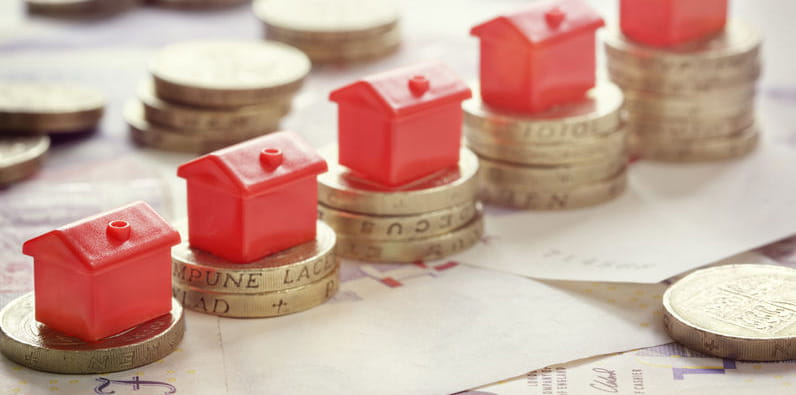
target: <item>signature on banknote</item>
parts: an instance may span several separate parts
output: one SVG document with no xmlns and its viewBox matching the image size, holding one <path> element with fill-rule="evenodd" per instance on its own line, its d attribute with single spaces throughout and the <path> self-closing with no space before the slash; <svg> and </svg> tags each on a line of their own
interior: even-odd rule
<svg viewBox="0 0 796 395">
<path fill-rule="evenodd" d="M 596 374 L 595 378 L 591 381 L 590 387 L 603 392 L 612 393 L 618 393 L 618 384 L 617 379 L 616 372 L 617 371 L 603 368 L 593 368 L 592 371 Z"/>
<path fill-rule="evenodd" d="M 161 387 L 165 388 L 164 394 L 174 394 L 177 390 L 175 386 L 164 382 L 140 380 L 140 376 L 133 376 L 132 380 L 112 380 L 102 377 L 94 379 L 100 383 L 94 388 L 95 394 L 115 394 L 116 392 L 108 388 L 113 385 L 126 386 L 131 387 L 133 391 L 137 391 L 141 389 L 142 386 L 149 387 Z"/>
</svg>

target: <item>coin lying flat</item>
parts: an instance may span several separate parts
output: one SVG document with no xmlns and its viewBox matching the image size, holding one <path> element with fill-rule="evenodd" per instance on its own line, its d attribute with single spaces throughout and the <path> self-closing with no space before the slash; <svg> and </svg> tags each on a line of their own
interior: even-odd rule
<svg viewBox="0 0 796 395">
<path fill-rule="evenodd" d="M 250 0 L 149 0 L 149 3 L 158 5 L 162 7 L 182 9 L 200 9 L 209 8 L 230 7 L 246 3 Z"/>
<path fill-rule="evenodd" d="M 315 33 L 320 36 L 333 36 L 337 38 L 359 38 L 370 35 L 376 35 L 393 26 L 399 18 L 399 12 L 392 2 L 383 0 L 256 0 L 253 6 L 254 11 L 258 18 L 268 25 L 277 27 L 283 30 L 308 34 Z"/>
<path fill-rule="evenodd" d="M 271 129 L 265 129 L 253 132 L 245 132 L 232 129 L 224 131 L 218 131 L 214 133 L 210 131 L 201 131 L 201 134 L 190 134 L 183 130 L 159 126 L 145 120 L 142 105 L 137 102 L 129 102 L 125 108 L 124 117 L 130 129 L 132 139 L 138 144 L 167 151 L 201 154 L 211 152 L 255 137 L 276 130 L 276 126 Z"/>
<path fill-rule="evenodd" d="M 203 251 L 191 248 L 188 242 L 184 242 L 172 248 L 172 278 L 175 285 L 181 287 L 190 287 L 198 290 L 232 294 L 237 293 L 257 293 L 270 292 L 302 286 L 318 281 L 327 276 L 340 265 L 334 253 L 336 238 L 334 230 L 322 222 L 318 222 L 316 239 L 293 247 L 246 264 L 232 263 Z"/>
<path fill-rule="evenodd" d="M 746 155 L 755 149 L 759 140 L 759 133 L 756 125 L 752 126 L 733 135 L 675 143 L 668 141 L 654 140 L 654 138 L 639 138 L 638 142 L 634 144 L 633 151 L 645 159 L 664 161 L 689 162 L 710 161 L 730 159 Z"/>
<path fill-rule="evenodd" d="M 334 296 L 339 287 L 339 269 L 334 271 L 318 281 L 298 287 L 272 292 L 242 294 L 215 292 L 173 284 L 173 294 L 186 308 L 203 313 L 226 317 L 249 318 L 259 318 L 280 316 L 303 311 L 322 304 Z"/>
<path fill-rule="evenodd" d="M 126 370 L 154 362 L 166 356 L 175 350 L 184 336 L 185 326 L 182 307 L 177 301 L 173 300 L 171 312 L 127 330 L 119 334 L 94 342 L 87 343 L 77 338 L 67 336 L 48 328 L 35 320 L 34 297 L 31 292 L 12 301 L 0 311 L 0 351 L 12 361 L 35 370 L 67 374 L 93 374 Z"/>
<path fill-rule="evenodd" d="M 652 114 L 628 114 L 626 126 L 631 132 L 641 136 L 651 136 L 659 140 L 674 140 L 685 141 L 727 136 L 735 134 L 753 125 L 756 121 L 755 108 L 748 108 L 735 114 L 727 115 L 704 115 L 673 117 L 669 116 L 663 117 Z"/>
<path fill-rule="evenodd" d="M 171 103 L 162 100 L 154 95 L 152 83 L 139 84 L 138 97 L 144 107 L 144 118 L 149 122 L 177 129 L 187 130 L 194 132 L 201 130 L 216 132 L 223 130 L 229 130 L 235 132 L 249 133 L 258 131 L 275 129 L 284 115 L 289 111 L 290 105 L 289 101 L 290 97 L 280 97 L 268 103 L 223 110 L 199 108 Z"/>
<path fill-rule="evenodd" d="M 0 137 L 0 186 L 6 185 L 19 180 L 25 178 L 34 173 L 40 168 L 42 159 L 44 155 L 48 150 L 50 145 L 50 138 L 46 136 L 10 136 L 6 137 Z"/>
<path fill-rule="evenodd" d="M 349 170 L 338 164 L 336 146 L 332 145 L 319 150 L 329 165 L 329 171 L 318 176 L 318 184 L 319 202 L 329 207 L 354 213 L 378 215 L 408 215 L 424 213 L 443 209 L 465 203 L 474 201 L 477 193 L 477 183 L 478 159 L 470 150 L 462 148 L 458 168 L 446 170 L 400 188 L 387 189 L 371 184 L 352 175 Z"/>
<path fill-rule="evenodd" d="M 28 12 L 42 15 L 72 17 L 77 16 L 91 16 L 99 14 L 103 14 L 126 10 L 139 4 L 140 0 L 25 0 L 27 6 Z"/>
<path fill-rule="evenodd" d="M 96 126 L 102 116 L 104 105 L 104 98 L 100 93 L 80 86 L 61 84 L 27 83 L 0 83 L 0 131 L 43 133 L 60 133 L 85 131 Z"/>
<path fill-rule="evenodd" d="M 340 235 L 367 240 L 381 240 L 392 241 L 411 240 L 440 235 L 462 226 L 471 221 L 478 211 L 478 203 L 468 202 L 463 204 L 422 214 L 395 216 L 382 216 L 358 214 L 337 210 L 321 204 L 318 206 L 319 218 L 331 226 Z"/>
<path fill-rule="evenodd" d="M 558 190 L 608 179 L 619 173 L 627 165 L 628 159 L 626 153 L 606 160 L 563 166 L 525 166 L 502 161 L 497 161 L 481 157 L 479 159 L 480 164 L 479 176 L 482 181 L 494 184 L 525 184 L 541 190 Z"/>
<path fill-rule="evenodd" d="M 272 42 L 224 41 L 205 41 L 174 44 L 163 49 L 157 54 L 149 67 L 154 78 L 155 88 L 158 97 L 174 102 L 203 107 L 228 107 L 258 104 L 278 96 L 292 94 L 299 89 L 310 68 L 309 59 L 297 49 L 281 43 Z"/>
<path fill-rule="evenodd" d="M 536 189 L 533 185 L 500 183 L 500 184 L 482 180 L 480 187 L 480 196 L 484 202 L 501 206 L 520 209 L 539 210 L 560 210 L 580 208 L 603 203 L 613 199 L 620 195 L 627 187 L 626 171 L 622 170 L 619 174 L 609 179 L 559 190 L 550 190 Z"/>
<path fill-rule="evenodd" d="M 379 37 L 365 39 L 358 41 L 350 41 L 339 43 L 331 43 L 327 41 L 320 41 L 316 43 L 312 43 L 304 41 L 299 42 L 295 42 L 287 40 L 270 30 L 266 33 L 268 38 L 273 40 L 280 41 L 293 46 L 305 53 L 314 63 L 351 63 L 355 62 L 366 61 L 383 57 L 397 50 L 401 44 L 401 38 L 400 29 L 397 27 Z"/>
<path fill-rule="evenodd" d="M 686 276 L 671 286 L 663 295 L 664 317 L 664 327 L 673 339 L 690 348 L 716 357 L 756 361 L 775 361 L 796 359 L 796 270 L 782 266 L 749 264 L 720 266 L 700 270 Z"/>
<path fill-rule="evenodd" d="M 424 260 L 436 260 L 462 251 L 474 245 L 481 240 L 484 231 L 483 216 L 479 207 L 477 215 L 468 223 L 459 228 L 440 235 L 404 241 L 367 240 L 357 237 L 350 237 L 346 235 L 338 235 L 338 241 L 337 254 L 341 257 L 363 261 L 376 262 L 404 262 L 409 263 Z"/>
</svg>

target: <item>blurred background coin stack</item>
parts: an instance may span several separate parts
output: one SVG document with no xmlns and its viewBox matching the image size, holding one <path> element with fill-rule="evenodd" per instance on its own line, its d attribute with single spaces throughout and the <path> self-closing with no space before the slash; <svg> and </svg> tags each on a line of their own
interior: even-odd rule
<svg viewBox="0 0 796 395">
<path fill-rule="evenodd" d="M 25 0 L 28 12 L 32 14 L 43 15 L 60 18 L 91 18 L 111 15 L 134 8 L 140 4 L 142 0 Z"/>
<path fill-rule="evenodd" d="M 283 42 L 300 49 L 315 63 L 349 63 L 367 61 L 383 57 L 397 50 L 401 42 L 398 8 L 389 0 L 256 0 L 253 7 L 256 15 L 264 24 L 265 34 L 268 39 Z"/>
<path fill-rule="evenodd" d="M 478 161 L 474 154 L 460 145 L 462 119 L 461 102 L 472 95 L 466 85 L 443 63 L 427 63 L 402 68 L 371 76 L 331 92 L 330 99 L 338 104 L 339 144 L 320 150 L 330 166 L 330 171 L 319 176 L 319 214 L 321 219 L 334 228 L 338 236 L 338 256 L 362 261 L 399 262 L 439 259 L 470 247 L 480 240 L 483 232 L 483 220 L 480 205 L 477 200 L 477 181 Z"/>
<path fill-rule="evenodd" d="M 102 118 L 105 100 L 101 94 L 85 87 L 69 84 L 21 82 L 17 83 L 0 83 L 0 187 L 21 180 L 35 173 L 41 166 L 43 158 L 50 145 L 49 135 L 82 135 L 94 130 Z"/>
<path fill-rule="evenodd" d="M 622 33 L 616 31 L 606 32 L 605 44 L 610 78 L 623 89 L 626 97 L 627 126 L 631 133 L 632 151 L 645 159 L 680 162 L 717 160 L 739 157 L 751 152 L 758 143 L 758 128 L 755 121 L 755 86 L 761 72 L 760 52 L 761 37 L 753 28 L 733 20 L 726 24 L 726 0 L 718 0 L 724 8 L 718 5 L 711 7 L 696 1 L 683 6 L 694 7 L 691 17 L 682 16 L 682 23 L 674 16 L 671 24 L 685 24 L 668 33 L 662 28 L 663 33 L 653 31 L 636 10 L 637 5 L 625 0 L 622 4 Z M 658 34 L 669 34 L 659 38 Z M 681 37 L 676 34 L 690 34 Z"/>
<path fill-rule="evenodd" d="M 162 7 L 180 9 L 209 9 L 231 7 L 250 2 L 250 0 L 148 0 L 148 3 Z"/>
<path fill-rule="evenodd" d="M 620 117 L 624 97 L 618 87 L 609 82 L 595 83 L 595 50 L 593 42 L 595 30 L 603 25 L 602 19 L 580 0 L 561 0 L 552 5 L 542 2 L 523 11 L 493 19 L 473 28 L 471 33 L 481 39 L 480 91 L 464 104 L 464 132 L 467 144 L 479 157 L 481 198 L 486 202 L 513 208 L 543 210 L 570 209 L 602 203 L 618 196 L 626 188 L 627 136 Z M 559 57 L 555 53 L 569 53 L 568 57 Z M 543 68 L 551 71 L 542 73 L 535 71 Z M 571 14 L 578 17 L 569 20 Z"/>
<path fill-rule="evenodd" d="M 136 100 L 130 102 L 125 109 L 125 115 L 134 141 L 142 145 L 165 150 L 202 154 L 277 130 L 281 119 L 289 112 L 292 100 L 310 69 L 310 63 L 306 56 L 294 48 L 277 42 L 207 41 L 174 44 L 163 49 L 155 56 L 150 67 L 152 76 L 139 83 Z"/>
<path fill-rule="evenodd" d="M 247 318 L 280 316 L 308 309 L 321 304 L 333 297 L 339 286 L 339 261 L 335 255 L 336 235 L 330 227 L 317 220 L 317 175 L 328 169 L 324 159 L 294 132 L 277 132 L 220 150 L 186 163 L 179 167 L 177 175 L 186 179 L 188 194 L 188 228 L 183 233 L 183 242 L 172 249 L 172 282 L 174 295 L 186 308 L 217 316 Z"/>
</svg>

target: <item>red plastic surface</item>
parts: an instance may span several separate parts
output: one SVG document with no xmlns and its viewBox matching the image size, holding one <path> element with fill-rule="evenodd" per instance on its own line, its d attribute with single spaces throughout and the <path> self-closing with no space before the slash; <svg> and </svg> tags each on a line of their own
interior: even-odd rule
<svg viewBox="0 0 796 395">
<path fill-rule="evenodd" d="M 620 7 L 620 23 L 622 32 L 630 39 L 639 43 L 659 47 L 670 47 L 689 42 L 705 39 L 722 31 L 726 23 L 728 5 L 726 0 L 621 0 Z"/>
<path fill-rule="evenodd" d="M 338 103 L 338 124 L 339 162 L 364 178 L 388 186 L 395 186 L 407 183 L 452 166 L 458 164 L 462 124 L 461 102 L 471 96 L 470 88 L 448 67 L 439 61 L 410 66 L 371 76 L 331 92 L 330 100 Z"/>
<path fill-rule="evenodd" d="M 34 257 L 34 279 L 36 320 L 67 335 L 78 337 L 86 341 L 94 341 L 110 336 L 167 313 L 171 310 L 171 247 L 180 241 L 179 234 L 146 203 L 139 202 L 70 224 L 27 241 L 23 246 L 23 253 Z"/>
<path fill-rule="evenodd" d="M 483 101 L 488 105 L 497 109 L 523 113 L 543 112 L 555 106 L 579 101 L 585 97 L 586 92 L 594 86 L 596 77 L 595 44 L 594 32 L 604 25 L 602 18 L 582 0 L 535 1 L 531 8 L 509 15 L 497 17 L 471 29 L 471 34 L 480 38 L 480 88 Z"/>
<path fill-rule="evenodd" d="M 315 177 L 327 170 L 326 162 L 299 136 L 292 132 L 277 132 L 241 143 L 209 154 L 179 166 L 178 176 L 187 179 L 188 197 L 189 241 L 191 245 L 233 262 L 246 263 L 311 240 L 315 238 L 317 211 L 317 185 Z"/>
</svg>

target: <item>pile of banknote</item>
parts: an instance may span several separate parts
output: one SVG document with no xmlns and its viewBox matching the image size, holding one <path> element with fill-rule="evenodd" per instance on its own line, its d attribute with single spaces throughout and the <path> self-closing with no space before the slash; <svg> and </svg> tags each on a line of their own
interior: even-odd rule
<svg viewBox="0 0 796 395">
<path fill-rule="evenodd" d="M 627 126 L 631 132 L 633 151 L 646 159 L 669 161 L 701 161 L 725 159 L 743 156 L 754 149 L 758 140 L 758 129 L 755 119 L 755 84 L 761 73 L 760 55 L 761 37 L 753 28 L 739 22 L 730 22 L 722 33 L 707 40 L 685 44 L 672 48 L 654 48 L 637 44 L 615 31 L 606 35 L 605 46 L 610 78 L 624 90 L 626 98 Z"/>
<path fill-rule="evenodd" d="M 279 316 L 305 310 L 320 305 L 334 296 L 339 286 L 339 268 L 340 262 L 335 253 L 336 239 L 335 232 L 327 225 L 318 221 L 316 239 L 248 263 L 233 263 L 211 254 L 191 247 L 187 241 L 172 249 L 172 274 L 174 295 L 186 308 L 204 313 L 225 317 L 255 318 Z"/>
<path fill-rule="evenodd" d="M 444 170 L 398 187 L 386 187 L 360 177 L 337 163 L 337 146 L 328 146 L 320 151 L 330 166 L 329 171 L 319 176 L 319 216 L 338 233 L 338 254 L 342 257 L 363 261 L 384 262 L 410 262 L 439 259 L 470 247 L 481 239 L 483 232 L 483 218 L 480 204 L 477 199 L 478 158 L 468 149 L 462 149 L 457 167 Z"/>
<path fill-rule="evenodd" d="M 530 115 L 505 112 L 490 107 L 483 103 L 475 89 L 474 97 L 464 103 L 464 131 L 468 146 L 478 155 L 480 162 L 480 187 L 482 199 L 486 202 L 514 208 L 541 210 L 569 209 L 597 204 L 613 199 L 624 191 L 626 185 L 627 135 L 621 117 L 623 94 L 617 86 L 608 82 L 602 82 L 588 92 L 587 97 L 579 102 L 555 107 L 545 112 Z"/>
<path fill-rule="evenodd" d="M 307 54 L 314 63 L 346 63 L 366 61 L 383 57 L 397 50 L 401 42 L 398 11 L 393 2 L 378 0 L 257 0 L 254 4 L 254 12 L 264 25 L 266 37 L 271 40 L 280 41 L 300 49 Z"/>
<path fill-rule="evenodd" d="M 212 151 L 277 130 L 282 117 L 289 112 L 292 100 L 310 69 L 310 63 L 304 53 L 281 43 L 252 41 L 198 41 L 175 44 L 162 49 L 153 59 L 150 66 L 151 77 L 140 82 L 137 100 L 130 101 L 124 111 L 134 141 L 142 145 L 165 150 L 200 154 Z"/>
<path fill-rule="evenodd" d="M 13 83 L 0 83 L 0 186 L 9 184 L 27 177 L 36 172 L 41 165 L 42 159 L 50 145 L 50 135 L 85 134 L 94 130 L 101 120 L 104 110 L 105 100 L 102 94 L 86 87 L 69 84 L 17 82 Z"/>
</svg>

